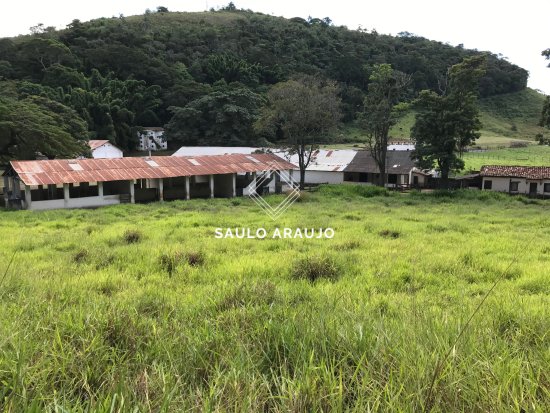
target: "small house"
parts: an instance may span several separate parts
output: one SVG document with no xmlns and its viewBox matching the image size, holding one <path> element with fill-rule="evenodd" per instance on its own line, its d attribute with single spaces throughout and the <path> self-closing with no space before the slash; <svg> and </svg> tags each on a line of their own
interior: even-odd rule
<svg viewBox="0 0 550 413">
<path fill-rule="evenodd" d="M 387 152 L 386 161 L 387 187 L 414 187 L 421 188 L 426 186 L 431 175 L 416 167 L 409 151 L 392 150 Z M 369 151 L 365 150 L 357 151 L 356 155 L 352 161 L 344 170 L 344 181 L 351 182 L 377 184 L 380 174 L 379 167 Z"/>
<path fill-rule="evenodd" d="M 320 149 L 313 152 L 309 163 L 306 168 L 304 180 L 306 184 L 338 184 L 344 182 L 344 171 L 356 156 L 357 151 L 353 150 L 326 150 Z M 296 166 L 295 173 L 299 174 L 299 162 L 297 154 L 289 155 L 281 152 L 276 154 L 286 159 Z"/>
<path fill-rule="evenodd" d="M 123 158 L 123 151 L 119 148 L 114 145 L 107 140 L 91 140 L 87 142 L 91 149 L 93 159 L 102 159 L 109 158 L 107 159 L 116 158 Z"/>
<path fill-rule="evenodd" d="M 536 196 L 550 197 L 550 167 L 540 166 L 511 166 L 490 165 L 481 167 L 480 174 L 482 178 L 482 190 L 505 192 L 512 194 L 520 194 Z"/>
</svg>

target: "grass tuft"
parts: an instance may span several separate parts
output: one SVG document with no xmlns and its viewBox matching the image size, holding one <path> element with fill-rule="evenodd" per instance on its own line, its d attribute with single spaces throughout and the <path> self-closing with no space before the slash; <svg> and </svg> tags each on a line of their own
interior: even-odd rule
<svg viewBox="0 0 550 413">
<path fill-rule="evenodd" d="M 394 230 L 384 229 L 379 232 L 380 237 L 395 239 L 399 238 L 401 235 L 402 234 L 398 231 Z"/>
<path fill-rule="evenodd" d="M 124 241 L 128 244 L 132 244 L 137 243 L 142 239 L 142 234 L 140 231 L 136 230 L 126 230 L 123 235 L 123 237 Z"/>
<path fill-rule="evenodd" d="M 80 250 L 76 252 L 73 256 L 73 261 L 78 264 L 85 262 L 88 259 L 89 255 L 88 251 L 85 249 L 80 249 Z"/>
<path fill-rule="evenodd" d="M 326 255 L 320 256 L 317 255 L 313 256 L 306 256 L 295 261 L 292 266 L 291 273 L 293 279 L 304 279 L 313 282 L 320 280 L 324 280 L 335 281 L 341 277 L 342 269 L 333 257 Z"/>
</svg>

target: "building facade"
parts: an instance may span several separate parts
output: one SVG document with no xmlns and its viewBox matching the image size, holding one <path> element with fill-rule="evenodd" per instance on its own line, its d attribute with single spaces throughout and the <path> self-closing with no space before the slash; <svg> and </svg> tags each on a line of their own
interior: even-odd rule
<svg viewBox="0 0 550 413">
<path fill-rule="evenodd" d="M 480 175 L 482 178 L 482 190 L 505 192 L 512 194 L 520 194 L 534 196 L 550 197 L 550 167 L 536 166 L 508 166 L 490 165 L 481 167 Z"/>
<path fill-rule="evenodd" d="M 5 207 L 38 210 L 66 208 L 96 207 L 113 204 L 200 198 L 231 197 L 246 194 L 246 189 L 252 186 L 262 193 L 286 191 L 281 179 L 281 174 L 292 175 L 293 165 L 271 154 L 250 155 L 208 156 L 196 157 L 164 157 L 62 160 L 12 161 L 3 175 L 4 187 L 3 191 Z"/>
<path fill-rule="evenodd" d="M 87 142 L 91 149 L 93 159 L 102 159 L 123 158 L 123 151 L 119 148 L 112 144 L 107 140 L 91 140 Z"/>
<path fill-rule="evenodd" d="M 409 151 L 401 151 L 393 150 L 387 152 L 386 165 L 386 186 L 390 188 L 405 188 L 410 187 L 423 188 L 427 186 L 430 174 L 421 170 L 416 167 Z M 344 180 L 348 182 L 354 182 L 368 184 L 377 184 L 380 174 L 379 167 L 368 150 L 358 151 L 352 162 L 344 170 Z"/>
<path fill-rule="evenodd" d="M 142 129 L 144 130 L 138 133 L 138 140 L 139 138 L 138 149 L 141 151 L 154 151 L 167 150 L 168 148 L 167 142 L 164 136 L 164 129 L 160 127 L 150 127 Z"/>
</svg>

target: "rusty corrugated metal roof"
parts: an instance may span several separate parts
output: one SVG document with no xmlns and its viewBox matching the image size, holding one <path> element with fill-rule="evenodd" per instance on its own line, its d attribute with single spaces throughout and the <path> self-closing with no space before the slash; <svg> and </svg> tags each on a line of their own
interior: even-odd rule
<svg viewBox="0 0 550 413">
<path fill-rule="evenodd" d="M 272 154 L 256 154 L 252 155 L 234 154 L 233 155 L 182 157 L 156 156 L 144 158 L 80 159 L 82 160 L 49 160 L 27 161 L 11 161 L 11 166 L 26 185 L 42 185 L 87 182 L 102 182 L 122 180 L 164 178 L 187 176 L 252 172 L 256 172 L 268 170 L 286 170 L 295 169 L 294 165 Z"/>
</svg>

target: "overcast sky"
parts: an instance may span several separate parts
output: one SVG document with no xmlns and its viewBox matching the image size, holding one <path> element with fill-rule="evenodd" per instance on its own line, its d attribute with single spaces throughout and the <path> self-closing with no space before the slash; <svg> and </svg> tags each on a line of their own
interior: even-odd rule
<svg viewBox="0 0 550 413">
<path fill-rule="evenodd" d="M 235 0 L 237 7 L 285 17 L 330 17 L 335 25 L 344 25 L 353 30 L 360 26 L 369 30 L 376 29 L 379 33 L 394 34 L 405 31 L 454 45 L 462 43 L 467 48 L 489 51 L 502 54 L 510 61 L 530 71 L 529 86 L 550 94 L 550 70 L 540 52 L 550 47 L 550 0 L 499 1 L 479 0 L 446 1 L 442 0 L 394 0 L 360 1 L 340 0 L 335 1 L 291 0 L 264 1 L 258 0 Z M 75 18 L 84 21 L 100 17 L 141 14 L 148 8 L 153 10 L 160 5 L 167 7 L 170 11 L 201 11 L 226 5 L 229 1 L 207 0 L 138 0 L 129 1 L 103 0 L 81 1 L 51 0 L 6 0 L 0 7 L 0 37 L 29 33 L 29 27 L 38 23 L 63 28 Z"/>
</svg>

